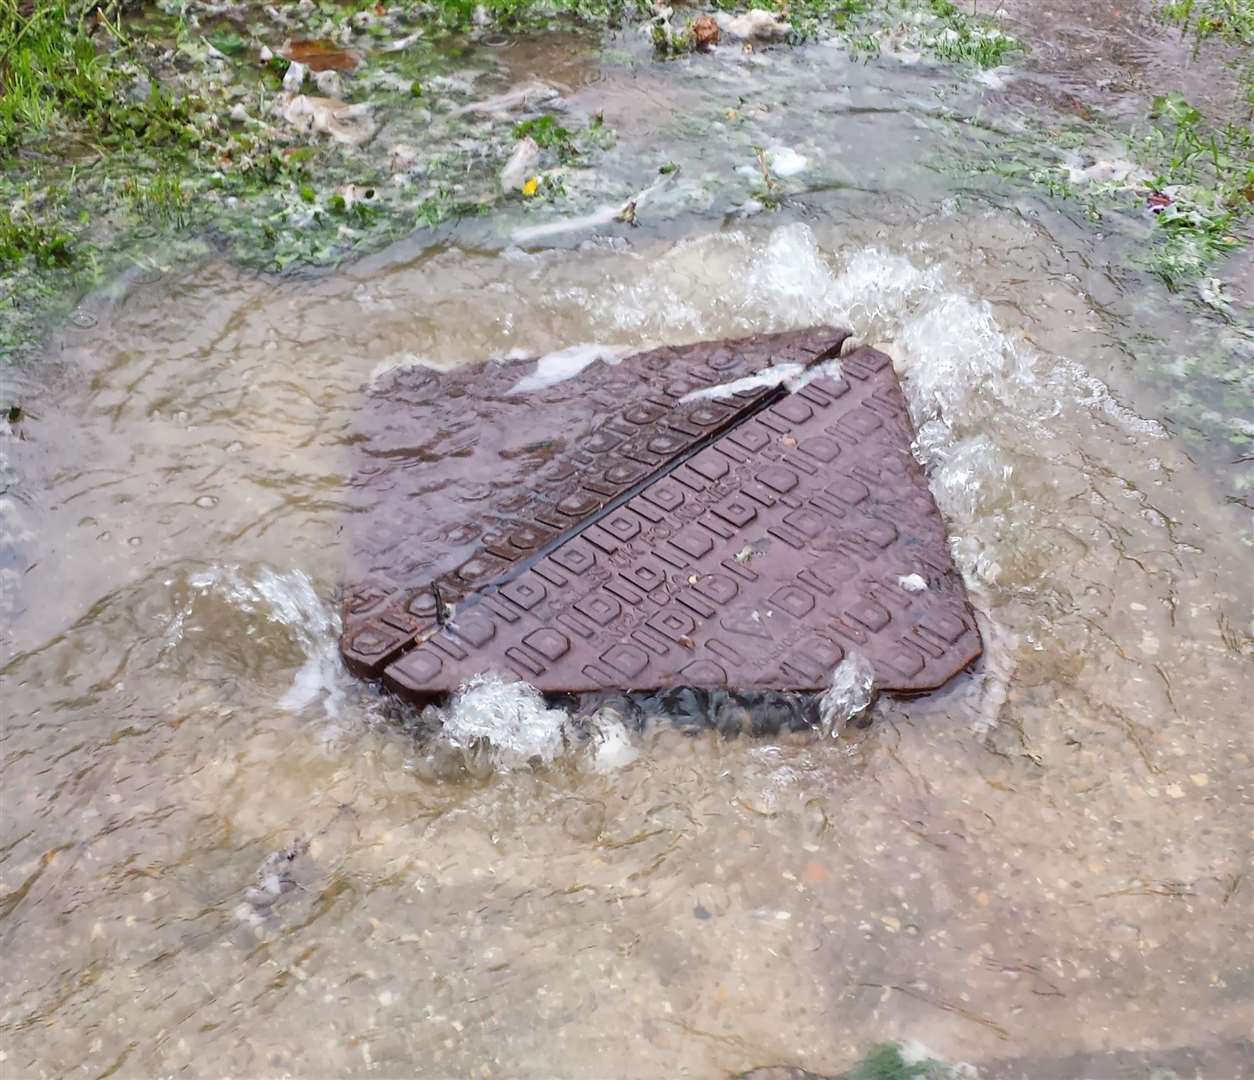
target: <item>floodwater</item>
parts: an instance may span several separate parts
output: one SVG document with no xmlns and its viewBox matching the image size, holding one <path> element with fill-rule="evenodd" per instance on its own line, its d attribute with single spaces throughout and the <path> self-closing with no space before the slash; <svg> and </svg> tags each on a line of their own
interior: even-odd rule
<svg viewBox="0 0 1254 1080">
<path fill-rule="evenodd" d="M 986 153 L 1017 113 L 998 89 L 890 56 L 862 64 L 835 47 L 661 66 L 607 64 L 571 90 L 618 131 L 611 185 L 674 158 L 683 168 L 637 228 L 604 225 L 522 248 L 508 242 L 522 216 L 459 225 L 431 247 L 416 239 L 323 277 L 275 279 L 213 260 L 119 285 L 85 304 L 19 381 L 27 416 L 5 443 L 3 819 L 0 823 L 0 1071 L 9 1076 L 717 1077 L 772 1064 L 839 1072 L 882 1040 L 914 1040 L 989 1077 L 1254 1076 L 1254 1016 L 1251 532 L 1223 446 L 1184 436 L 1190 420 L 1145 366 L 1188 343 L 1232 332 L 1126 264 L 1138 237 L 1099 230 L 1061 204 L 947 166 Z M 929 698 L 877 701 L 871 726 L 839 737 L 758 741 L 652 730 L 610 756 L 575 750 L 536 767 L 482 754 L 453 769 L 441 747 L 415 741 L 406 712 L 349 679 L 338 665 L 336 595 L 348 529 L 345 490 L 364 387 L 387 367 L 547 352 L 582 342 L 635 346 L 826 322 L 842 323 L 895 356 L 919 433 L 918 445 L 986 636 L 980 667 Z M 742 216 L 755 142 L 806 156 L 780 212 Z M 280 890 L 259 866 L 293 844 Z"/>
</svg>

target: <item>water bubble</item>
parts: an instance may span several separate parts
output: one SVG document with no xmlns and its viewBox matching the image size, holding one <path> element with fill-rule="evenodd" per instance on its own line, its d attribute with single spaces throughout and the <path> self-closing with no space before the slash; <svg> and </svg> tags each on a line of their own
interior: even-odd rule
<svg viewBox="0 0 1254 1080">
<path fill-rule="evenodd" d="M 98 318 L 89 312 L 81 309 L 76 309 L 69 315 L 69 322 L 78 329 L 90 329 L 97 325 Z"/>
<path fill-rule="evenodd" d="M 199 497 L 195 500 L 195 506 L 205 509 L 213 508 L 219 501 L 217 497 L 207 495 Z"/>
<path fill-rule="evenodd" d="M 869 660 L 854 649 L 848 653 L 834 671 L 830 685 L 821 698 L 819 708 L 821 726 L 824 733 L 832 737 L 839 736 L 849 721 L 867 708 L 871 702 L 873 691 L 874 670 Z"/>
</svg>

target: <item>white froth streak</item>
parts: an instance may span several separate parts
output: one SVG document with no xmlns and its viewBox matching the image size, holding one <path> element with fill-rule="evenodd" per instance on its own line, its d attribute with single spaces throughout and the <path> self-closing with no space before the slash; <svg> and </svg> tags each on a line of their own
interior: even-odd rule
<svg viewBox="0 0 1254 1080">
<path fill-rule="evenodd" d="M 699 400 L 722 399 L 763 387 L 770 388 L 783 385 L 791 392 L 795 392 L 821 376 L 837 380 L 843 375 L 839 359 L 834 358 L 808 366 L 794 362 L 787 362 L 766 368 L 754 374 L 723 384 L 691 391 L 680 399 L 681 404 Z"/>
<path fill-rule="evenodd" d="M 576 345 L 544 355 L 537 362 L 534 372 L 522 378 L 507 392 L 511 395 L 541 391 L 577 376 L 589 366 L 598 361 L 611 365 L 616 364 L 632 350 L 627 346 L 587 343 Z"/>
<path fill-rule="evenodd" d="M 511 240 L 516 244 L 525 244 L 549 239 L 571 233 L 600 227 L 623 219 L 629 210 L 634 213 L 642 209 L 651 197 L 671 184 L 674 174 L 666 174 L 625 203 L 603 206 L 583 216 L 561 220 L 517 230 Z"/>
</svg>

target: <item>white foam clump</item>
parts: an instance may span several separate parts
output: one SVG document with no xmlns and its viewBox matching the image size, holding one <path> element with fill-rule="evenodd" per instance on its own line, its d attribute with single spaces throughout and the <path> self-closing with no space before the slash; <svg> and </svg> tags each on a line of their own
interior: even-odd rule
<svg viewBox="0 0 1254 1080">
<path fill-rule="evenodd" d="M 343 697 L 341 679 L 343 670 L 337 643 L 340 627 L 338 615 L 320 599 L 308 575 L 300 570 L 278 571 L 265 567 L 250 575 L 243 572 L 239 566 L 214 566 L 190 577 L 187 584 L 198 591 L 215 591 L 244 613 L 263 613 L 268 621 L 286 626 L 306 657 L 294 675 L 291 686 L 278 702 L 280 709 L 298 711 L 320 699 L 327 716 L 338 716 Z M 172 644 L 182 638 L 185 621 L 190 611 L 183 611 L 177 614 L 167 631 L 167 641 Z"/>
<path fill-rule="evenodd" d="M 853 253 L 833 281 L 832 288 L 842 320 L 856 331 L 862 340 L 873 339 L 893 330 L 913 307 L 941 290 L 943 282 L 938 267 L 919 267 L 905 256 L 876 248 L 866 248 Z"/>
<path fill-rule="evenodd" d="M 897 580 L 900 587 L 909 592 L 919 592 L 927 590 L 926 580 L 921 576 L 917 574 L 911 574 L 898 576 Z"/>
<path fill-rule="evenodd" d="M 940 1058 L 924 1044 L 916 1040 L 906 1040 L 897 1046 L 901 1062 L 908 1067 L 929 1066 L 926 1076 L 933 1080 L 979 1080 L 979 1071 L 967 1062 L 949 1063 Z"/>
<path fill-rule="evenodd" d="M 776 147 L 766 150 L 766 158 L 771 171 L 779 177 L 788 177 L 799 174 L 808 168 L 809 162 L 807 157 L 788 147 Z"/>
<path fill-rule="evenodd" d="M 632 763 L 639 757 L 640 751 L 633 743 L 625 724 L 615 710 L 602 708 L 591 716 L 588 727 L 591 764 L 593 771 L 604 774 L 619 771 Z"/>
<path fill-rule="evenodd" d="M 835 668 L 828 688 L 821 697 L 819 704 L 820 727 L 824 734 L 834 738 L 841 734 L 850 720 L 861 713 L 869 706 L 872 699 L 874 686 L 874 670 L 869 660 L 856 650 L 851 650 Z"/>
<path fill-rule="evenodd" d="M 517 394 L 541 391 L 575 377 L 592 364 L 598 361 L 614 366 L 631 351 L 630 347 L 587 343 L 572 346 L 544 355 L 537 361 L 535 370 L 515 383 L 507 393 Z"/>
<path fill-rule="evenodd" d="M 771 311 L 782 323 L 794 325 L 843 321 L 843 312 L 836 296 L 835 283 L 831 270 L 820 255 L 812 230 L 806 225 L 798 223 L 773 229 L 763 253 L 752 262 L 747 278 L 748 306 Z"/>
<path fill-rule="evenodd" d="M 564 731 L 568 716 L 564 711 L 547 707 L 541 694 L 526 683 L 507 680 L 496 674 L 487 673 L 473 677 L 457 691 L 445 714 L 442 735 L 453 746 L 469 750 L 482 740 L 491 745 L 497 766 L 521 765 L 537 759 L 551 763 L 564 747 Z"/>
</svg>

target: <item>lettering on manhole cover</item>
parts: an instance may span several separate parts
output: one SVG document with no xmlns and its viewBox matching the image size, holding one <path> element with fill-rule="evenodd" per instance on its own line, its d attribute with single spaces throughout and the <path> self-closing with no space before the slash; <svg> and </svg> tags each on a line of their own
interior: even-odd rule
<svg viewBox="0 0 1254 1080">
<path fill-rule="evenodd" d="M 352 559 L 361 576 L 346 590 L 342 652 L 351 670 L 418 702 L 444 695 L 486 669 L 516 676 L 547 692 L 656 689 L 680 686 L 812 691 L 824 689 L 845 653 L 855 649 L 871 661 L 879 690 L 912 693 L 937 688 L 979 656 L 981 643 L 960 577 L 947 553 L 944 524 L 910 449 L 913 435 L 901 390 L 888 356 L 865 346 L 836 361 L 847 331 L 820 329 L 656 350 L 587 369 L 576 377 L 535 392 L 517 388 L 533 368 L 525 362 L 440 373 L 419 369 L 394 372 L 373 388 L 358 446 Z M 751 377 L 784 364 L 811 367 L 801 388 L 755 384 Z M 710 397 L 700 391 L 737 384 L 737 393 Z"/>
</svg>

